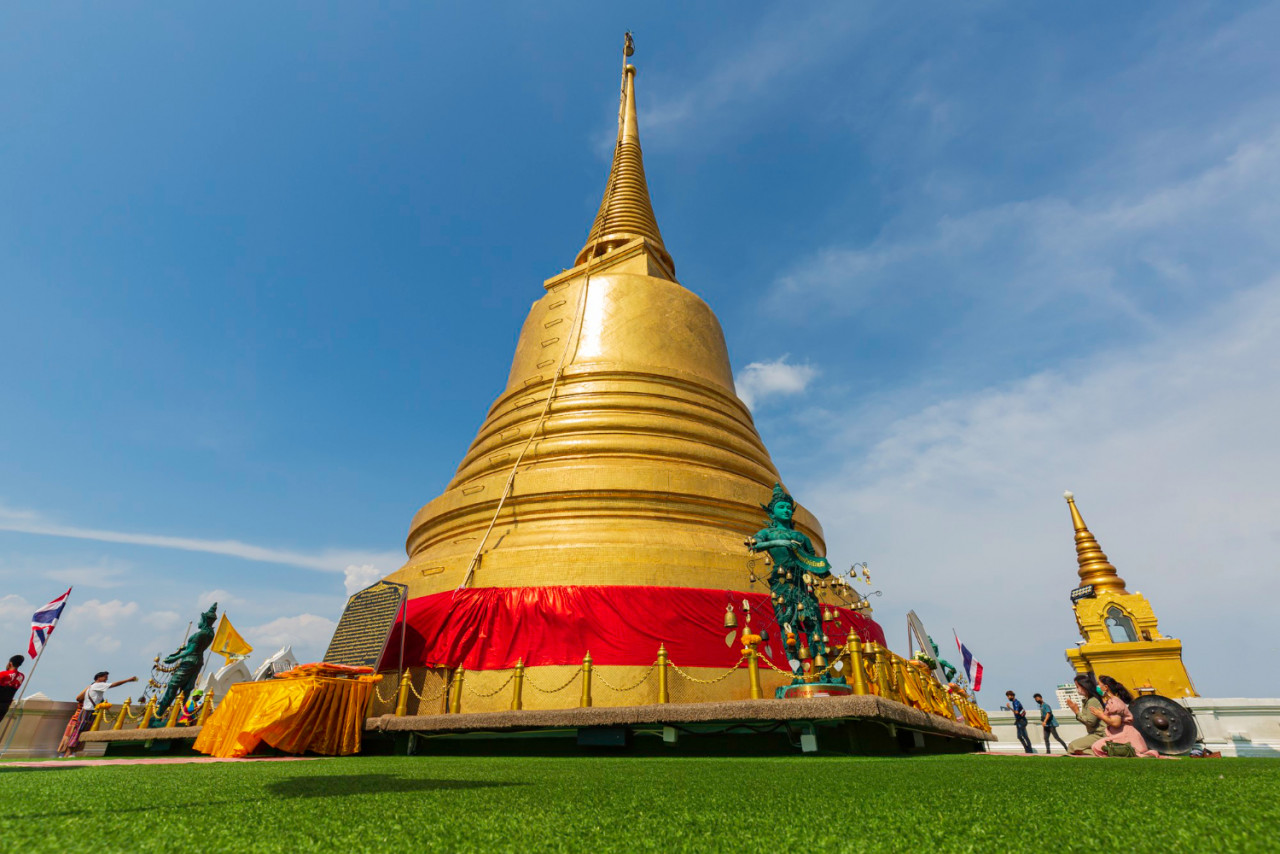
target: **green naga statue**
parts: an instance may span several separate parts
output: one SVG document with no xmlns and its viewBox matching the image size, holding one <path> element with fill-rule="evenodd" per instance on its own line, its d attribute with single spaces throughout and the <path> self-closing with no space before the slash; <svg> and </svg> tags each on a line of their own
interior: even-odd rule
<svg viewBox="0 0 1280 854">
<path fill-rule="evenodd" d="M 163 716 L 180 691 L 184 697 L 190 695 L 202 666 L 205 653 L 213 641 L 215 634 L 214 623 L 217 613 L 217 603 L 215 603 L 201 615 L 198 628 L 194 631 L 181 648 L 164 659 L 164 663 L 176 665 L 170 674 L 165 690 L 156 705 L 157 713 L 156 721 L 163 722 Z"/>
<path fill-rule="evenodd" d="M 931 670 L 938 668 L 943 671 L 945 678 L 944 682 L 954 682 L 957 674 L 957 668 L 946 660 L 940 658 L 938 646 L 930 635 L 927 640 L 932 649 L 932 657 L 922 649 L 915 654 L 914 659 L 923 663 Z"/>
<path fill-rule="evenodd" d="M 939 650 L 938 646 L 931 636 L 928 639 L 939 667 L 943 670 L 947 682 L 954 682 L 957 674 L 957 668 L 949 662 L 939 656 Z"/>
<path fill-rule="evenodd" d="M 831 568 L 827 559 L 816 554 L 811 540 L 802 532 L 795 530 L 792 519 L 796 501 L 777 483 L 769 503 L 761 506 L 769 513 L 769 524 L 746 542 L 753 552 L 767 552 L 774 564 L 768 578 L 777 624 L 783 633 L 789 659 L 793 661 L 810 657 L 814 671 L 827 669 L 827 648 L 820 603 L 814 593 L 815 586 L 821 579 L 829 576 Z M 845 678 L 827 673 L 816 681 L 831 684 L 845 684 Z M 797 670 L 792 685 L 805 682 L 803 670 Z"/>
</svg>

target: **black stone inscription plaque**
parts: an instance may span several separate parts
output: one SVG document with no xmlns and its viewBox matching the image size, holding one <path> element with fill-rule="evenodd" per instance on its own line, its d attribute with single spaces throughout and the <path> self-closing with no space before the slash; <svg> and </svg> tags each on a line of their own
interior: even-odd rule
<svg viewBox="0 0 1280 854">
<path fill-rule="evenodd" d="M 407 586 L 381 580 L 351 596 L 341 617 L 324 658 L 325 663 L 359 666 L 377 667 L 407 593 Z"/>
</svg>

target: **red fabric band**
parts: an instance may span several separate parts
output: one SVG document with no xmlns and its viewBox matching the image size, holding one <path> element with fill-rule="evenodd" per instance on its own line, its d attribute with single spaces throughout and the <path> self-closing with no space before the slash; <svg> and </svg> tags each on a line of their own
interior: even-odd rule
<svg viewBox="0 0 1280 854">
<path fill-rule="evenodd" d="M 473 588 L 416 598 L 408 602 L 404 651 L 406 666 L 462 666 L 469 670 L 506 669 L 522 658 L 526 666 L 579 664 L 588 651 L 596 665 L 647 666 L 655 661 L 659 646 L 665 644 L 670 660 L 684 667 L 728 667 L 741 657 L 742 599 L 750 601 L 753 631 L 765 630 L 770 638 L 758 648 L 783 670 L 789 670 L 782 634 L 775 623 L 768 593 L 746 593 L 695 588 L 626 586 L 557 586 L 516 588 Z M 842 645 L 852 627 L 863 641 L 885 642 L 883 631 L 875 621 L 844 608 L 833 608 L 837 618 L 826 625 L 832 645 Z M 731 602 L 739 622 L 734 642 L 726 646 L 723 615 Z M 389 641 L 383 667 L 394 667 L 400 655 L 400 638 L 397 630 Z"/>
</svg>

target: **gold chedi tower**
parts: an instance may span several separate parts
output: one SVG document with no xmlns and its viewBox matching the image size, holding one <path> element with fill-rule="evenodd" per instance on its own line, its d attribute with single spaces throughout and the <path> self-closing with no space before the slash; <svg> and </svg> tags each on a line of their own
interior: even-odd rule
<svg viewBox="0 0 1280 854">
<path fill-rule="evenodd" d="M 741 653 L 725 639 L 725 608 L 747 598 L 759 619 L 771 612 L 767 585 L 750 581 L 765 559 L 747 552 L 743 538 L 760 527 L 772 487 L 780 477 L 735 388 L 724 336 L 712 309 L 679 283 L 652 209 L 640 147 L 634 86 L 636 69 L 624 61 L 616 148 L 600 208 L 574 267 L 546 281 L 522 328 L 505 390 L 498 396 L 446 490 L 415 514 L 406 543 L 408 562 L 387 579 L 408 585 L 406 662 L 441 673 L 464 669 L 463 710 L 506 709 L 510 700 L 507 690 L 485 699 L 519 663 L 527 674 L 524 708 L 578 706 L 577 688 L 547 693 L 528 689 L 569 680 L 589 652 L 596 676 L 593 705 L 629 705 L 655 701 L 656 677 L 631 691 L 618 691 L 650 673 L 660 647 L 688 674 L 721 674 Z M 746 698 L 749 688 L 745 670 L 711 686 L 687 687 L 685 699 Z M 796 507 L 795 525 L 825 552 L 821 527 L 809 511 Z M 771 659 L 787 669 L 781 643 L 774 641 Z M 880 630 L 869 619 L 851 618 L 874 637 Z"/>
<path fill-rule="evenodd" d="M 1066 651 L 1067 659 L 1077 672 L 1111 676 L 1136 693 L 1140 688 L 1151 687 L 1159 694 L 1173 698 L 1198 696 L 1181 659 L 1182 644 L 1178 639 L 1161 636 L 1151 604 L 1140 592 L 1130 593 L 1085 523 L 1070 491 L 1063 494 L 1068 503 L 1074 526 L 1080 586 L 1071 594 L 1076 618 L 1084 643 Z"/>
</svg>

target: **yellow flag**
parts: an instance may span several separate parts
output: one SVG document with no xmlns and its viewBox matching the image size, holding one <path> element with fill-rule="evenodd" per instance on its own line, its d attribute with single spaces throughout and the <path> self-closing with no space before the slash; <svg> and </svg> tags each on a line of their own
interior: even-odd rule
<svg viewBox="0 0 1280 854">
<path fill-rule="evenodd" d="M 227 618 L 224 612 L 220 620 L 214 639 L 210 648 L 212 652 L 222 655 L 228 664 L 233 660 L 247 657 L 254 650 L 234 628 Z"/>
</svg>

